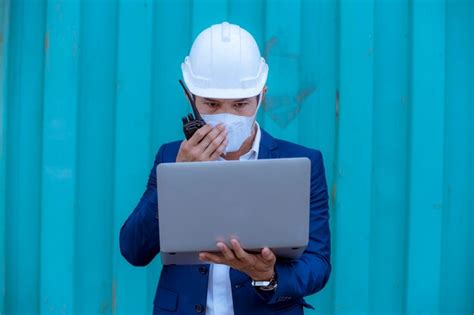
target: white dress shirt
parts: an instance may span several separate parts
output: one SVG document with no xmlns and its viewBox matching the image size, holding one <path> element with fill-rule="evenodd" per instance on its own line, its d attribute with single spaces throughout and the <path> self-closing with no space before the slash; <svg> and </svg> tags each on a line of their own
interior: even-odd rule
<svg viewBox="0 0 474 315">
<path fill-rule="evenodd" d="M 208 284 L 206 314 L 209 315 L 234 315 L 232 292 L 230 280 L 230 267 L 226 265 L 216 264 L 211 264 L 210 267 Z M 259 148 L 261 137 L 261 131 L 257 121 L 256 123 L 257 129 L 254 141 L 251 150 L 239 158 L 239 160 L 255 160 L 258 158 Z M 226 160 L 220 157 L 218 161 L 224 161 Z"/>
</svg>

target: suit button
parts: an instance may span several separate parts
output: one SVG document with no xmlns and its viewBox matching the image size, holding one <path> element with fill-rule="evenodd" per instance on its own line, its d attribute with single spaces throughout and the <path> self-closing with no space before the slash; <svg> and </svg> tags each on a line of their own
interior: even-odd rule
<svg viewBox="0 0 474 315">
<path fill-rule="evenodd" d="M 199 304 L 195 305 L 195 311 L 198 313 L 202 313 L 204 309 L 203 305 Z"/>
<path fill-rule="evenodd" d="M 203 266 L 199 267 L 199 270 L 200 274 L 205 275 L 207 274 L 207 268 Z"/>
</svg>

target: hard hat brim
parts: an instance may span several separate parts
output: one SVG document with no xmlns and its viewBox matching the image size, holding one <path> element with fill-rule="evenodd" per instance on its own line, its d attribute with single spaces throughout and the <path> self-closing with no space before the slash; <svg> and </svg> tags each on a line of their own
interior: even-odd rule
<svg viewBox="0 0 474 315">
<path fill-rule="evenodd" d="M 188 87 L 192 94 L 202 97 L 220 99 L 235 99 L 248 98 L 256 96 L 260 94 L 264 87 L 264 84 L 261 88 L 245 89 L 204 89 L 194 88 Z"/>
<path fill-rule="evenodd" d="M 265 65 L 265 69 L 258 80 L 257 85 L 251 88 L 239 88 L 235 89 L 215 88 L 204 88 L 198 87 L 193 84 L 193 80 L 189 78 L 187 71 L 183 71 L 183 79 L 191 93 L 198 96 L 203 97 L 210 98 L 229 99 L 233 99 L 248 98 L 256 96 L 260 94 L 265 86 L 267 80 L 268 72 L 268 67 L 269 66 Z"/>
</svg>

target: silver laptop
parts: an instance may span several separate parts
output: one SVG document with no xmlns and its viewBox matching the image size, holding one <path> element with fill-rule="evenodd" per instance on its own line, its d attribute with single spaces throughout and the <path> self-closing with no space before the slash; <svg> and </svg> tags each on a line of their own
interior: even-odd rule
<svg viewBox="0 0 474 315">
<path fill-rule="evenodd" d="M 309 205 L 311 164 L 308 158 L 287 158 L 283 159 L 268 159 L 248 161 L 224 161 L 177 163 L 161 163 L 157 168 L 158 205 L 161 255 L 163 264 L 203 264 L 198 258 L 199 251 L 217 252 L 216 242 L 221 241 L 230 246 L 230 240 L 235 237 L 247 251 L 258 252 L 264 247 L 270 247 L 280 259 L 297 259 L 308 245 L 309 229 Z"/>
</svg>

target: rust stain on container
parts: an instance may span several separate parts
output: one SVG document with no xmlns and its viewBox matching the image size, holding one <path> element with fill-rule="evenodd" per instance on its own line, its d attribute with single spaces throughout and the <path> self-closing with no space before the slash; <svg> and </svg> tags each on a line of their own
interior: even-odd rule
<svg viewBox="0 0 474 315">
<path fill-rule="evenodd" d="M 279 95 L 267 97 L 265 102 L 263 104 L 263 110 L 268 113 L 271 119 L 276 123 L 282 128 L 286 128 L 298 115 L 301 111 L 304 102 L 316 89 L 315 85 L 310 85 L 310 86 L 300 89 L 296 95 L 292 97 L 288 95 Z"/>
<path fill-rule="evenodd" d="M 273 36 L 268 40 L 267 40 L 265 44 L 265 48 L 264 55 L 265 59 L 267 59 L 269 55 L 272 48 L 277 44 L 278 40 L 279 39 L 275 36 Z"/>
<path fill-rule="evenodd" d="M 309 97 L 312 93 L 316 91 L 317 88 L 314 86 L 312 85 L 308 87 L 301 89 L 297 95 L 296 96 L 296 102 L 300 104 L 304 102 L 305 99 Z"/>
</svg>

